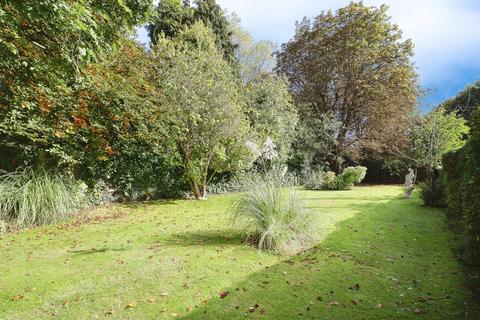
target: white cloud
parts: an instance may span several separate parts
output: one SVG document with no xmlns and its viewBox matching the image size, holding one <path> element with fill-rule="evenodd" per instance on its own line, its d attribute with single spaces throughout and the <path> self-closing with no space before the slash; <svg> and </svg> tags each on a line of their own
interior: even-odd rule
<svg viewBox="0 0 480 320">
<path fill-rule="evenodd" d="M 470 69 L 476 70 L 480 79 L 480 4 L 478 0 L 364 0 L 364 4 L 377 6 L 384 3 L 390 6 L 390 13 L 393 22 L 397 23 L 404 32 L 404 36 L 413 40 L 415 44 L 415 61 L 419 69 L 423 84 L 430 85 L 444 81 L 460 70 Z M 294 35 L 294 23 L 305 16 L 312 17 L 318 15 L 322 10 L 337 9 L 348 4 L 350 0 L 324 0 L 320 1 L 300 0 L 217 0 L 222 7 L 238 13 L 242 20 L 242 24 L 258 39 L 266 39 L 281 43 L 286 41 Z"/>
</svg>

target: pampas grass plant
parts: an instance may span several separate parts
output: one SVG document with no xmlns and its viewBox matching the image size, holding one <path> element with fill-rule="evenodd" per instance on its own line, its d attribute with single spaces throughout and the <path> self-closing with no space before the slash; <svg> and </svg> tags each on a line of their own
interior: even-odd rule
<svg viewBox="0 0 480 320">
<path fill-rule="evenodd" d="M 233 222 L 244 230 L 245 238 L 248 242 L 256 245 L 259 250 L 270 251 L 281 254 L 295 254 L 308 248 L 317 241 L 317 230 L 315 220 L 311 213 L 304 208 L 303 203 L 294 192 L 282 189 L 284 173 L 279 170 L 273 170 L 265 175 L 262 179 L 254 181 L 250 184 L 250 191 L 245 193 L 235 202 L 232 210 Z"/>
<path fill-rule="evenodd" d="M 87 186 L 83 183 L 76 182 L 71 178 L 52 173 L 45 171 L 34 171 L 31 167 L 23 170 L 9 173 L 0 176 L 0 219 L 8 223 L 21 228 L 55 223 L 64 218 L 70 213 L 88 207 L 90 203 L 87 193 Z"/>
</svg>

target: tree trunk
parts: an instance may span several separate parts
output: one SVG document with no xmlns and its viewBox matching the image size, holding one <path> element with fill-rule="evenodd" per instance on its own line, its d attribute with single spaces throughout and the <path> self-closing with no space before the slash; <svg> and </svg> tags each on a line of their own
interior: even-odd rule
<svg viewBox="0 0 480 320">
<path fill-rule="evenodd" d="M 200 190 L 199 189 L 198 185 L 194 180 L 190 179 L 188 182 L 192 193 L 193 195 L 197 200 L 201 198 Z"/>
</svg>

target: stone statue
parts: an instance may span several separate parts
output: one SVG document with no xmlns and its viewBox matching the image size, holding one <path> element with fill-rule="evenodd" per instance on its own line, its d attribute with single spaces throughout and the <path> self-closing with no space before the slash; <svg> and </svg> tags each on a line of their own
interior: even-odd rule
<svg viewBox="0 0 480 320">
<path fill-rule="evenodd" d="M 405 177 L 405 191 L 404 198 L 411 198 L 412 193 L 414 189 L 415 178 L 416 178 L 415 174 L 413 169 L 409 168 L 409 175 L 408 173 Z"/>
</svg>

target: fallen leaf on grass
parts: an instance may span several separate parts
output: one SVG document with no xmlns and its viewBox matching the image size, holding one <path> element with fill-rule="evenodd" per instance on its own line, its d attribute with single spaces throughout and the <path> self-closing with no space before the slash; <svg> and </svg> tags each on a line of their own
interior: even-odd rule
<svg viewBox="0 0 480 320">
<path fill-rule="evenodd" d="M 359 290 L 360 289 L 360 285 L 359 284 L 355 284 L 354 286 L 349 287 L 349 290 Z"/>
<path fill-rule="evenodd" d="M 419 315 L 417 314 L 422 314 L 426 312 L 427 311 L 418 308 L 414 308 L 413 311 L 413 313 Z"/>
<path fill-rule="evenodd" d="M 229 291 L 221 291 L 219 294 L 220 298 L 222 298 L 222 299 L 226 297 L 229 293 Z"/>
<path fill-rule="evenodd" d="M 105 312 L 105 315 L 113 315 L 114 313 L 114 311 L 112 310 L 108 310 L 110 311 Z"/>
<path fill-rule="evenodd" d="M 135 304 L 126 304 L 128 305 L 124 308 L 126 309 L 130 309 L 135 308 Z"/>
<path fill-rule="evenodd" d="M 19 294 L 17 295 L 16 295 L 10 299 L 12 301 L 16 301 L 21 300 L 24 296 Z"/>
</svg>

